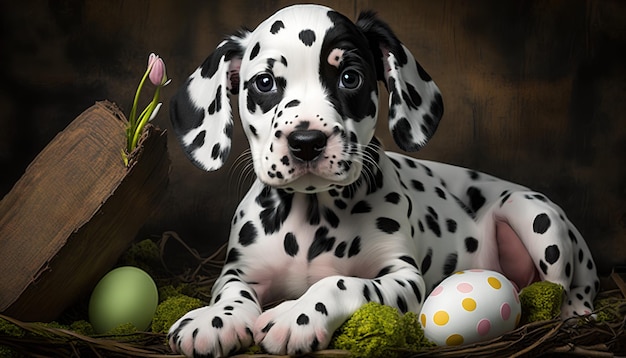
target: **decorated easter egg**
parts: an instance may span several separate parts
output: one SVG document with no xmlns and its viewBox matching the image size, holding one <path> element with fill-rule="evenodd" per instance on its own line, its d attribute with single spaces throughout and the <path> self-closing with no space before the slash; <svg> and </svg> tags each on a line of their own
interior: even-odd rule
<svg viewBox="0 0 626 358">
<path fill-rule="evenodd" d="M 89 304 L 89 319 L 96 333 L 104 333 L 122 324 L 131 323 L 139 330 L 145 330 L 149 327 L 158 304 L 158 293 L 156 285 L 152 278 L 144 271 L 136 267 L 124 266 L 115 269 L 106 274 L 98 283 L 92 293 Z"/>
<path fill-rule="evenodd" d="M 420 322 L 424 331 L 425 337 L 439 345 L 457 346 L 492 339 L 516 328 L 521 316 L 521 308 L 518 294 L 512 283 L 504 276 L 497 272 L 486 270 L 467 270 L 455 273 L 441 282 L 430 294 L 424 302 L 420 315 Z"/>
</svg>

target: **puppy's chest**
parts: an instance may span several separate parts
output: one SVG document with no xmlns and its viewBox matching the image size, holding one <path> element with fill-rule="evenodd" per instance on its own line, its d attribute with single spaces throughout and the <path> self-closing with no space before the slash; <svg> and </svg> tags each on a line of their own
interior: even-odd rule
<svg viewBox="0 0 626 358">
<path fill-rule="evenodd" d="M 234 239 L 246 257 L 245 280 L 253 284 L 258 295 L 266 302 L 274 295 L 283 294 L 296 297 L 303 293 L 308 287 L 322 278 L 334 275 L 369 277 L 374 277 L 379 270 L 375 260 L 363 258 L 370 255 L 364 254 L 377 240 L 372 234 L 376 222 L 368 216 L 350 215 L 351 209 L 337 203 L 335 197 L 331 200 L 319 200 L 314 195 L 295 195 L 283 198 L 291 203 L 273 203 L 274 213 L 270 215 L 269 204 L 264 214 L 262 205 L 256 217 L 249 215 L 242 217 L 231 237 L 231 246 Z M 247 232 L 256 230 L 257 234 L 254 240 L 245 239 Z M 282 210 L 289 210 L 285 216 L 279 217 Z M 282 205 L 282 209 L 277 208 Z"/>
</svg>

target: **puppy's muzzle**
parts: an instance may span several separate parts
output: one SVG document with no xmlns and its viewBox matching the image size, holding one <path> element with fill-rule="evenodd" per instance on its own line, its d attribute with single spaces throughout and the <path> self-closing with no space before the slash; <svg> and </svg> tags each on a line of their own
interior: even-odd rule
<svg viewBox="0 0 626 358">
<path fill-rule="evenodd" d="M 327 136 L 322 131 L 316 130 L 296 130 L 289 134 L 287 139 L 290 153 L 292 157 L 303 162 L 310 162 L 316 160 L 325 150 L 327 142 Z"/>
</svg>

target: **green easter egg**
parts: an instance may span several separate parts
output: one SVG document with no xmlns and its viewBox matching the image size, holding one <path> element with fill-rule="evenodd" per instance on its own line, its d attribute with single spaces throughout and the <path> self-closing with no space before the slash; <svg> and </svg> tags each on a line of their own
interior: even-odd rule
<svg viewBox="0 0 626 358">
<path fill-rule="evenodd" d="M 89 318 L 96 333 L 105 333 L 122 324 L 131 323 L 139 330 L 145 330 L 149 327 L 158 304 L 158 293 L 156 285 L 151 277 L 144 271 L 136 267 L 126 266 L 114 269 L 104 276 L 95 287 L 92 293 L 89 304 Z"/>
</svg>

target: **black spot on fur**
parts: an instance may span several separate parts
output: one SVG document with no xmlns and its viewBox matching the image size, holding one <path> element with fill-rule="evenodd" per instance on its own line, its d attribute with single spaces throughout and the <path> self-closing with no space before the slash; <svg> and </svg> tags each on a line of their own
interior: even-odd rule
<svg viewBox="0 0 626 358">
<path fill-rule="evenodd" d="M 308 195 L 307 198 L 308 199 L 307 216 L 309 218 L 309 222 L 312 226 L 316 226 L 320 223 L 321 217 L 319 209 L 319 203 L 318 199 L 316 195 Z"/>
<path fill-rule="evenodd" d="M 545 259 L 549 264 L 553 264 L 559 259 L 560 255 L 560 251 L 557 245 L 549 245 L 545 250 Z"/>
<path fill-rule="evenodd" d="M 340 242 L 335 249 L 334 255 L 339 258 L 343 258 L 345 256 L 345 252 L 347 247 L 347 243 L 344 241 Z"/>
<path fill-rule="evenodd" d="M 265 232 L 265 234 L 271 234 L 279 230 L 289 214 L 291 210 L 293 195 L 279 189 L 273 189 L 267 185 L 257 197 L 256 200 L 257 204 L 261 206 L 262 210 L 260 214 L 260 218 Z"/>
<path fill-rule="evenodd" d="M 395 220 L 390 218 L 384 217 L 380 217 L 376 219 L 376 225 L 379 230 L 388 234 L 392 234 L 396 232 L 400 229 L 400 224 Z"/>
<path fill-rule="evenodd" d="M 303 313 L 299 315 L 296 321 L 297 324 L 301 326 L 304 325 L 308 325 L 310 320 L 309 317 L 305 314 Z"/>
<path fill-rule="evenodd" d="M 367 213 L 371 212 L 372 208 L 371 206 L 367 201 L 361 200 L 354 205 L 351 211 L 351 214 L 354 214 Z"/>
<path fill-rule="evenodd" d="M 450 253 L 446 258 L 443 269 L 443 273 L 447 276 L 450 275 L 456 271 L 458 257 L 457 253 Z"/>
<path fill-rule="evenodd" d="M 295 235 L 290 232 L 285 235 L 284 242 L 284 248 L 286 253 L 290 256 L 295 257 L 297 254 L 299 250 L 299 246 L 296 239 Z"/>
<path fill-rule="evenodd" d="M 347 289 L 345 285 L 345 280 L 343 279 L 339 279 L 337 283 L 337 287 L 341 290 L 342 290 L 342 291 Z"/>
<path fill-rule="evenodd" d="M 366 283 L 363 289 L 363 295 L 367 303 L 371 301 L 370 290 Z"/>
<path fill-rule="evenodd" d="M 233 248 L 228 251 L 228 253 L 225 263 L 226 264 L 228 264 L 233 263 L 238 261 L 241 255 L 241 254 L 237 248 Z"/>
<path fill-rule="evenodd" d="M 270 32 L 273 34 L 277 34 L 281 29 L 285 28 L 285 26 L 283 22 L 279 20 L 278 20 L 274 22 L 270 28 Z"/>
<path fill-rule="evenodd" d="M 426 190 L 425 189 L 423 183 L 417 180 L 412 180 L 411 183 L 413 188 L 418 191 L 422 192 Z"/>
<path fill-rule="evenodd" d="M 315 32 L 309 29 L 307 29 L 301 31 L 298 36 L 299 38 L 305 45 L 306 46 L 310 47 L 315 42 L 316 38 Z"/>
<path fill-rule="evenodd" d="M 285 108 L 295 107 L 299 105 L 300 105 L 301 102 L 299 100 L 293 99 L 295 100 L 292 100 L 285 105 Z"/>
<path fill-rule="evenodd" d="M 260 50 L 260 44 L 258 41 L 254 46 L 251 51 L 249 60 L 251 61 L 252 60 L 257 56 Z"/>
<path fill-rule="evenodd" d="M 221 110 L 221 99 L 222 95 L 221 93 L 222 89 L 222 85 L 218 86 L 214 100 L 209 104 L 208 111 L 209 115 L 212 115 Z"/>
<path fill-rule="evenodd" d="M 456 221 L 452 219 L 447 219 L 446 221 L 446 225 L 448 232 L 453 233 L 455 233 L 457 229 L 457 225 L 458 226 Z"/>
<path fill-rule="evenodd" d="M 468 237 L 464 239 L 465 247 L 468 253 L 475 253 L 478 248 L 479 243 L 477 239 L 473 237 Z"/>
<path fill-rule="evenodd" d="M 505 194 L 502 198 L 500 203 L 500 207 L 502 207 L 510 197 L 511 195 L 511 193 L 509 193 Z"/>
<path fill-rule="evenodd" d="M 539 267 L 540 265 L 540 268 L 544 275 L 548 274 L 547 273 L 547 268 L 548 268 L 546 264 L 543 260 L 540 260 Z"/>
<path fill-rule="evenodd" d="M 426 255 L 424 257 L 420 266 L 421 268 L 422 275 L 425 275 L 428 271 L 431 266 L 432 262 L 433 249 L 429 248 Z"/>
<path fill-rule="evenodd" d="M 536 216 L 533 222 L 533 230 L 534 232 L 539 234 L 543 234 L 550 228 L 551 222 L 549 216 L 545 213 L 543 213 Z"/>
<path fill-rule="evenodd" d="M 313 260 L 316 257 L 325 252 L 332 250 L 335 242 L 335 237 L 329 237 L 327 236 L 329 232 L 328 228 L 322 226 L 316 231 L 314 239 L 308 251 L 307 258 L 309 262 Z"/>
<path fill-rule="evenodd" d="M 425 217 L 427 226 L 437 237 L 441 237 L 441 229 L 437 220 L 433 215 L 429 214 L 428 213 Z"/>
<path fill-rule="evenodd" d="M 349 258 L 354 256 L 358 254 L 360 252 L 361 248 L 361 238 L 358 236 L 353 239 L 353 240 L 348 251 L 348 256 Z"/>
<path fill-rule="evenodd" d="M 392 135 L 394 140 L 399 147 L 404 150 L 410 152 L 419 150 L 421 146 L 419 144 L 415 143 L 411 132 L 412 130 L 411 125 L 409 121 L 406 117 L 402 117 L 397 121 L 395 125 L 392 129 Z M 391 113 L 391 107 L 390 110 Z"/>
<path fill-rule="evenodd" d="M 408 280 L 408 282 L 412 288 L 418 303 L 421 304 L 422 302 L 422 295 L 421 291 L 417 285 L 417 283 L 412 280 Z"/>
<path fill-rule="evenodd" d="M 330 209 L 326 207 L 323 213 L 325 219 L 331 227 L 336 228 L 339 226 L 340 220 L 338 216 Z"/>
<path fill-rule="evenodd" d="M 214 317 L 211 323 L 213 328 L 219 329 L 223 328 L 223 322 L 221 318 L 216 316 L 217 317 Z"/>
<path fill-rule="evenodd" d="M 247 221 L 242 227 L 239 232 L 239 243 L 244 246 L 247 246 L 254 243 L 258 235 L 257 229 L 255 227 L 252 221 Z"/>
<path fill-rule="evenodd" d="M 467 189 L 467 194 L 469 198 L 470 202 L 470 208 L 475 212 L 479 211 L 481 207 L 485 204 L 486 200 L 486 199 L 482 194 L 482 192 L 477 188 L 472 186 Z"/>
<path fill-rule="evenodd" d="M 241 290 L 240 293 L 241 297 L 245 298 L 249 300 L 254 301 L 254 299 L 250 293 L 244 290 Z"/>
<path fill-rule="evenodd" d="M 328 312 L 326 306 L 321 302 L 317 302 L 315 306 L 315 310 L 326 316 L 328 316 Z"/>
<path fill-rule="evenodd" d="M 203 146 L 205 141 L 206 131 L 203 130 L 198 133 L 192 142 L 192 143 L 189 148 L 189 149 L 193 151 L 196 148 L 202 147 Z M 216 155 L 212 155 L 212 158 L 215 159 L 219 156 L 219 147 L 218 145 L 218 150 Z"/>
<path fill-rule="evenodd" d="M 390 193 L 385 196 L 385 200 L 390 203 L 397 204 L 398 204 L 400 200 L 400 196 L 398 193 L 394 192 L 393 192 L 391 193 Z"/>
<path fill-rule="evenodd" d="M 408 256 L 401 256 L 399 259 L 409 264 L 417 269 L 418 269 L 417 263 L 416 262 L 412 257 Z"/>
<path fill-rule="evenodd" d="M 398 296 L 396 302 L 397 305 L 399 309 L 402 313 L 406 313 L 408 310 L 406 302 L 401 296 Z"/>
<path fill-rule="evenodd" d="M 264 333 L 270 332 L 269 331 L 275 324 L 275 322 L 271 321 L 267 323 L 265 327 L 263 327 L 261 331 Z"/>
<path fill-rule="evenodd" d="M 334 201 L 335 206 L 338 208 L 343 210 L 344 209 L 347 207 L 347 204 L 343 201 L 339 199 L 338 199 Z"/>
<path fill-rule="evenodd" d="M 447 198 L 445 193 L 441 188 L 437 187 L 435 189 L 436 194 L 440 197 L 440 198 L 445 200 Z"/>
</svg>

